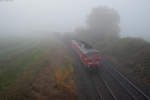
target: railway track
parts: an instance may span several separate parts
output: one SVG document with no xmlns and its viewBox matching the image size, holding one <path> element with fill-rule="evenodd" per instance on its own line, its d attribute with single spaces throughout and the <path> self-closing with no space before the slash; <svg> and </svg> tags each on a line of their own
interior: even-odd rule
<svg viewBox="0 0 150 100">
<path fill-rule="evenodd" d="M 103 82 L 105 81 L 101 80 L 101 79 L 98 75 L 94 75 L 92 78 L 93 85 L 94 85 L 97 92 L 98 98 L 97 100 L 116 100 L 114 96 L 110 90 L 109 89 L 108 85 Z"/>
<path fill-rule="evenodd" d="M 114 94 L 106 82 L 97 74 L 97 75 L 92 78 L 93 84 L 94 85 L 98 95 L 100 98 L 97 100 L 117 100 Z"/>
<path fill-rule="evenodd" d="M 111 73 L 110 74 L 115 81 L 116 79 L 116 83 L 117 81 L 123 88 L 131 97 L 133 100 L 136 100 L 136 98 L 131 91 L 130 91 L 123 85 L 121 81 L 114 77 L 110 71 L 107 73 Z"/>
<path fill-rule="evenodd" d="M 104 67 L 99 67 L 98 73 L 94 73 L 94 75 L 86 75 L 88 74 L 83 75 L 83 74 L 85 70 L 83 65 L 77 56 L 78 55 L 74 55 L 77 61 L 78 62 L 74 62 L 80 64 L 76 66 L 80 67 L 78 68 L 80 69 L 76 68 L 76 69 L 78 73 L 77 76 L 79 77 L 79 80 L 77 79 L 80 84 L 79 84 L 79 87 L 84 87 L 86 88 L 81 88 L 80 94 L 84 97 L 79 100 L 150 100 L 150 97 L 147 95 L 135 85 L 125 76 L 121 73 L 115 68 L 113 68 L 113 65 L 112 65 L 105 60 L 103 62 Z M 82 81 L 80 78 L 83 77 L 87 79 L 85 80 L 83 79 Z M 94 89 L 95 90 L 91 91 L 93 87 Z M 87 89 L 89 88 L 89 85 L 91 89 Z M 80 71 L 80 76 L 79 74 Z M 83 84 L 80 83 L 85 83 Z M 72 50 L 71 51 L 72 53 Z M 87 84 L 88 83 L 90 84 Z"/>
<path fill-rule="evenodd" d="M 106 73 L 112 78 L 116 81 L 117 84 L 121 84 L 120 85 L 124 90 L 124 92 L 125 90 L 127 94 L 128 93 L 132 99 L 133 100 L 150 100 L 150 97 L 147 95 L 135 85 L 127 78 L 121 73 L 110 65 L 111 64 L 105 63 L 104 66 L 106 67 L 103 67 L 105 72 Z"/>
<path fill-rule="evenodd" d="M 97 100 L 103 100 L 102 92 L 99 87 L 99 83 L 97 86 L 97 82 L 94 78 L 93 80 L 93 84 L 95 87 L 97 94 L 98 95 Z"/>
</svg>

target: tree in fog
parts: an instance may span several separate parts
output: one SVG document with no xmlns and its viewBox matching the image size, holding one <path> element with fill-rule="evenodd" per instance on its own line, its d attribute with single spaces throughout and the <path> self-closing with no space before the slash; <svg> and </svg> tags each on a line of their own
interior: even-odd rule
<svg viewBox="0 0 150 100">
<path fill-rule="evenodd" d="M 120 28 L 119 26 L 120 22 L 120 17 L 118 13 L 118 12 L 113 9 L 105 7 L 100 7 L 92 9 L 92 10 L 90 14 L 87 19 L 87 27 L 85 28 L 78 28 L 76 31 L 82 37 L 93 40 L 100 40 L 104 41 L 102 40 L 107 40 L 119 38 Z"/>
</svg>

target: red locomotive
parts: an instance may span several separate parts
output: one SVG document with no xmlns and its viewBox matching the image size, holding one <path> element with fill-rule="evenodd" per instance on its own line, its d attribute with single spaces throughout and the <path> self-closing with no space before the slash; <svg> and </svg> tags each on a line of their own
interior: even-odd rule
<svg viewBox="0 0 150 100">
<path fill-rule="evenodd" d="M 94 49 L 89 45 L 83 41 L 72 40 L 72 46 L 73 48 L 80 57 L 81 60 L 84 65 L 88 67 L 97 66 L 99 66 L 101 62 L 101 58 L 99 54 L 99 51 L 95 49 Z"/>
</svg>

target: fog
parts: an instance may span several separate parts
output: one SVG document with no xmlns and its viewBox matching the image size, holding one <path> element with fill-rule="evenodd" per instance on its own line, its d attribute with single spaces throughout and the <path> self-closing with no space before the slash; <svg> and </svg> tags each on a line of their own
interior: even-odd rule
<svg viewBox="0 0 150 100">
<path fill-rule="evenodd" d="M 74 31 L 77 27 L 82 26 L 86 26 L 86 20 L 88 15 L 89 15 L 93 8 L 100 6 L 106 6 L 110 8 L 113 8 L 120 13 L 120 25 L 121 31 L 120 29 L 121 36 L 127 36 L 142 37 L 148 39 L 150 38 L 150 33 L 149 35 L 150 27 L 149 29 L 150 23 L 150 12 L 149 14 L 150 6 L 150 1 L 148 0 L 0 0 L 0 32 L 1 36 L 5 34 L 13 35 L 16 34 L 20 35 L 21 34 L 25 34 L 45 32 L 70 32 Z"/>
</svg>

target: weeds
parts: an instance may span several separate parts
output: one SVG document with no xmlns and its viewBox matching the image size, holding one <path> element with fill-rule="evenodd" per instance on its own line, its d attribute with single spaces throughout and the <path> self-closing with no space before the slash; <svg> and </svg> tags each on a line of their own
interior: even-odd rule
<svg viewBox="0 0 150 100">
<path fill-rule="evenodd" d="M 65 66 L 61 66 L 61 70 L 59 66 L 59 69 L 56 69 L 55 75 L 56 79 L 56 88 L 61 89 L 59 90 L 63 90 L 68 89 L 66 90 L 72 93 L 75 93 L 76 89 L 75 88 L 75 83 L 73 79 L 73 74 L 74 70 L 73 66 L 70 62 L 70 61 L 71 60 L 66 60 L 67 59 L 69 58 L 67 57 L 68 58 L 65 57 L 66 62 L 67 61 L 68 61 L 68 64 Z"/>
</svg>

